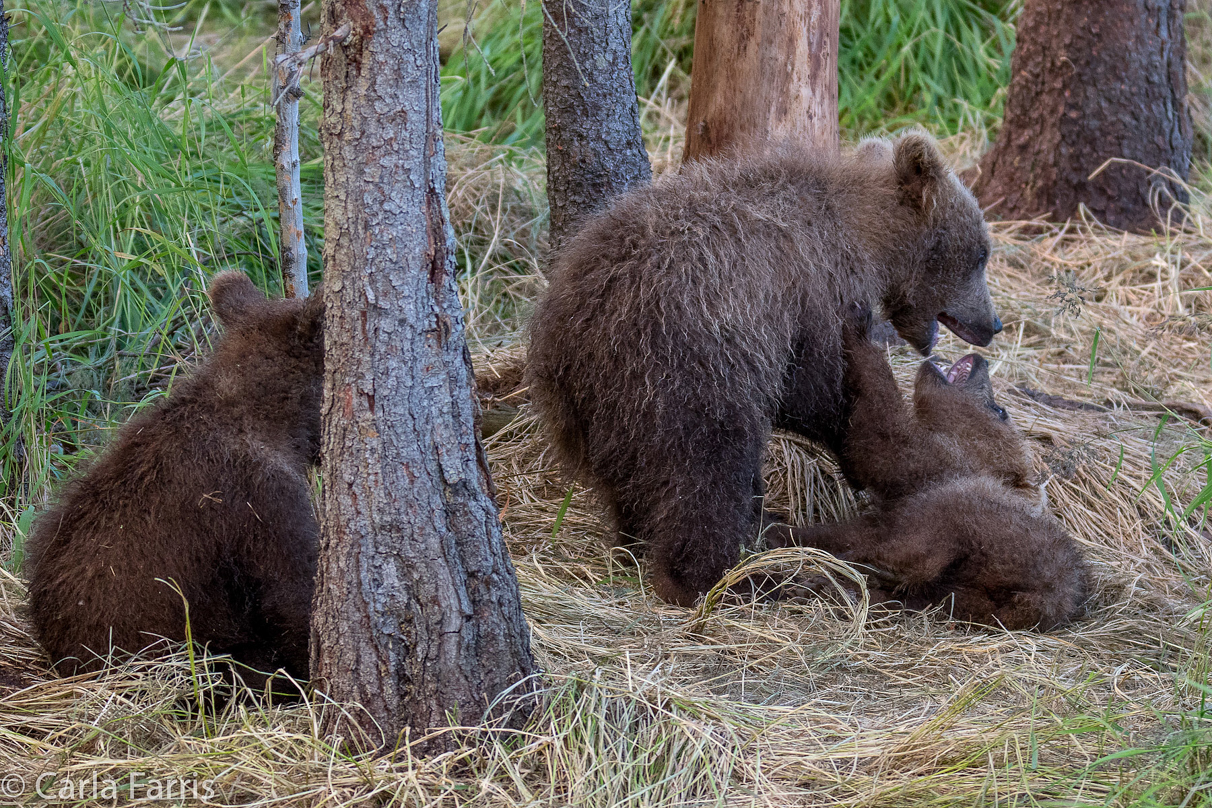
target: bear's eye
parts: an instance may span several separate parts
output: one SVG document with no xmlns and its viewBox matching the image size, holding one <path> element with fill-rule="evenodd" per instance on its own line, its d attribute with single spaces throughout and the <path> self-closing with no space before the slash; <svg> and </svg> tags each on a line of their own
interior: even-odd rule
<svg viewBox="0 0 1212 808">
<path fill-rule="evenodd" d="M 988 405 L 991 411 L 1002 421 L 1008 421 L 1008 414 L 1006 410 L 995 403 L 990 402 Z"/>
<path fill-rule="evenodd" d="M 978 267 L 983 267 L 986 263 L 989 256 L 987 248 L 981 247 L 978 253 L 977 259 L 977 263 Z"/>
</svg>

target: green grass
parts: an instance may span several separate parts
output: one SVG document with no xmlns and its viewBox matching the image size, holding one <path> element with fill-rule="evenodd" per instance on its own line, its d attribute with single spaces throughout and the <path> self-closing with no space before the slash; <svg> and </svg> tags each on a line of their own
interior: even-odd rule
<svg viewBox="0 0 1212 808">
<path fill-rule="evenodd" d="M 1009 57 L 1014 45 L 1012 22 L 1019 9 L 1018 0 L 842 0 L 839 63 L 840 120 L 844 132 L 851 137 L 917 123 L 950 135 L 966 127 L 994 125 L 1000 117 L 1001 90 L 1009 79 Z M 445 120 L 450 131 L 475 132 L 489 141 L 539 146 L 543 139 L 543 117 L 540 101 L 542 12 L 539 2 L 516 3 L 511 0 L 491 0 L 476 17 L 467 45 L 461 39 L 442 70 Z M 687 93 L 692 60 L 695 7 L 689 0 L 635 0 L 633 7 L 633 65 L 639 97 L 650 98 L 663 83 L 672 84 L 675 97 Z"/>
<path fill-rule="evenodd" d="M 159 37 L 124 35 L 124 20 L 110 4 L 35 3 L 11 9 L 15 83 L 8 86 L 17 128 L 10 149 L 10 198 L 20 359 L 13 378 L 15 422 L 26 447 L 24 477 L 34 498 L 67 458 L 97 441 L 93 431 L 125 416 L 129 405 L 157 395 L 180 361 L 204 344 L 205 308 L 199 291 L 212 271 L 239 267 L 269 289 L 276 285 L 276 242 L 272 218 L 273 170 L 267 158 L 265 134 L 273 124 L 259 93 L 215 84 L 215 67 L 203 58 L 187 62 L 168 55 Z M 13 452 L 4 451 L 4 478 L 11 486 L 17 474 Z M 309 181 L 319 181 L 319 165 L 315 160 L 304 169 Z"/>
<path fill-rule="evenodd" d="M 1159 722 L 1170 729 L 1163 737 L 1152 743 L 1140 744 L 1126 743 L 1104 755 L 1084 772 L 1081 777 L 1119 773 L 1104 805 L 1129 805 L 1133 808 L 1160 808 L 1172 806 L 1189 806 L 1193 808 L 1212 806 L 1212 706 L 1209 702 L 1212 665 L 1209 642 L 1212 625 L 1212 600 L 1202 606 L 1199 618 L 1200 631 L 1197 646 L 1184 653 L 1175 669 L 1176 700 L 1184 707 L 1158 713 Z M 1115 721 L 1105 727 L 1109 736 L 1103 740 L 1114 745 L 1129 739 L 1129 734 Z"/>
<path fill-rule="evenodd" d="M 543 145 L 544 119 L 541 102 L 542 7 L 538 1 L 490 0 L 474 17 L 466 38 L 460 39 L 442 68 L 444 124 L 449 131 L 474 133 L 493 143 L 528 146 Z M 672 62 L 680 83 L 685 84 L 693 43 L 694 4 L 688 0 L 637 0 L 633 5 L 633 64 L 639 96 L 650 97 Z M 464 10 L 461 2 L 451 6 L 449 27 L 462 26 Z"/>
<path fill-rule="evenodd" d="M 1003 89 L 1008 83 L 1014 40 L 1012 24 L 1022 4 L 1017 0 L 923 0 L 914 3 L 899 0 L 843 0 L 839 55 L 839 102 L 842 130 L 856 135 L 875 130 L 887 131 L 916 122 L 940 133 L 955 134 L 965 129 L 989 127 L 1000 120 Z"/>
<path fill-rule="evenodd" d="M 1191 581 L 1206 571 L 1185 567 L 1179 559 L 1190 555 L 1176 549 L 1175 558 L 1195 601 L 1203 603 L 1185 617 L 1197 627 L 1193 646 L 1178 650 L 1171 671 L 1176 708 L 1157 711 L 1157 720 L 1169 730 L 1160 738 L 1140 744 L 1118 725 L 1112 725 L 1110 742 L 1121 747 L 1105 755 L 1090 769 L 1102 771 L 1124 771 L 1106 804 L 1132 806 L 1136 808 L 1161 808 L 1165 806 L 1212 807 L 1212 593 L 1207 586 Z M 1157 487 L 1165 504 L 1166 518 L 1165 531 L 1176 548 L 1192 540 L 1184 526 L 1196 531 L 1208 531 L 1208 511 L 1212 496 L 1212 440 L 1200 432 L 1190 431 L 1183 445 L 1168 457 L 1153 459 L 1154 473 L 1148 484 Z M 1195 474 L 1203 472 L 1203 484 L 1186 502 L 1167 489 L 1164 474 L 1184 454 L 1203 459 L 1193 464 Z M 1169 419 L 1163 415 L 1158 428 L 1159 434 Z"/>
</svg>

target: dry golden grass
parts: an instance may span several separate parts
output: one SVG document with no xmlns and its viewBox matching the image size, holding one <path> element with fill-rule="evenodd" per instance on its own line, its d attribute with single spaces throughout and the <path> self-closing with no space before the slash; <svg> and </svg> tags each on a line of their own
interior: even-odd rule
<svg viewBox="0 0 1212 808">
<path fill-rule="evenodd" d="M 528 730 L 434 759 L 348 757 L 317 732 L 322 704 L 198 713 L 181 707 L 197 686 L 186 658 L 135 664 L 101 677 L 58 680 L 49 675 L 22 618 L 23 589 L 11 575 L 0 579 L 0 772 L 21 776 L 27 801 L 39 774 L 46 792 L 135 776 L 137 798 L 168 777 L 211 787 L 218 805 L 859 805 L 890 806 L 1135 804 L 1135 773 L 1175 780 L 1152 804 L 1208 804 L 1201 780 L 1180 778 L 1188 759 L 1173 763 L 1160 751 L 1108 761 L 1112 752 L 1158 745 L 1189 728 L 1178 717 L 1199 715 L 1208 662 L 1206 614 L 1212 546 L 1201 512 L 1183 513 L 1209 480 L 1202 429 L 1190 418 L 1211 406 L 1212 250 L 1196 205 L 1192 225 L 1157 238 L 1112 234 L 1083 223 L 1037 228 L 998 224 L 990 280 L 1006 329 L 989 353 L 1000 398 L 1037 445 L 1051 503 L 1094 564 L 1097 585 L 1085 620 L 1049 635 L 955 625 L 943 612 L 901 615 L 822 602 L 759 604 L 716 599 L 695 611 L 668 606 L 653 598 L 633 560 L 610 546 L 590 493 L 575 487 L 556 535 L 552 532 L 568 491 L 527 408 L 488 442 L 502 514 L 550 698 Z M 463 243 L 476 242 L 480 264 L 465 267 L 465 296 L 481 371 L 517 358 L 517 321 L 541 287 L 540 187 L 538 168 L 468 142 L 451 147 L 451 206 Z M 856 502 L 830 463 L 794 436 L 777 435 L 767 464 L 771 500 L 803 522 L 854 512 Z M 852 576 L 844 565 L 811 550 L 785 550 L 746 559 L 746 564 Z M 1098 406 L 1098 412 L 1042 403 L 1019 388 Z M 904 381 L 918 360 L 898 348 L 891 356 Z M 938 352 L 951 360 L 966 349 L 947 337 Z M 106 805 L 135 802 L 128 788 Z M 1169 416 L 1160 404 L 1185 404 Z"/>
</svg>

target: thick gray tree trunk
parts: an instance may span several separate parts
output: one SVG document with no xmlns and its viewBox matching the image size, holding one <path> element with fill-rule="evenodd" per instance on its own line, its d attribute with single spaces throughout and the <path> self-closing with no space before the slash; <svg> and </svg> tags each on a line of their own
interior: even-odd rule
<svg viewBox="0 0 1212 808">
<path fill-rule="evenodd" d="M 7 399 L 8 386 L 5 382 L 15 347 L 14 318 L 14 299 L 6 195 L 7 162 L 4 150 L 0 152 L 0 430 L 10 424 L 11 414 Z M 0 0 L 0 73 L 7 75 L 8 61 L 8 27 L 3 0 Z M 8 109 L 2 82 L 0 84 L 0 137 L 7 146 L 9 135 Z M 11 446 L 15 459 L 20 459 L 22 451 L 19 435 L 13 435 Z"/>
<path fill-rule="evenodd" d="M 274 98 L 276 102 L 276 123 L 274 137 L 274 158 L 280 217 L 280 267 L 286 297 L 304 297 L 308 295 L 307 252 L 304 236 L 301 191 L 299 143 L 299 101 L 303 94 L 298 85 L 297 71 L 293 69 L 290 56 L 299 52 L 302 44 L 300 0 L 279 0 Z"/>
<path fill-rule="evenodd" d="M 699 0 L 696 19 L 691 88 L 684 156 L 684 162 L 770 142 L 797 141 L 825 153 L 839 150 L 838 95 L 839 0 Z"/>
<path fill-rule="evenodd" d="M 1151 203 L 1156 202 L 1164 216 L 1173 200 L 1186 201 L 1184 188 L 1167 177 L 1187 178 L 1191 161 L 1192 127 L 1188 111 L 1184 27 L 1185 0 L 1027 0 L 1017 26 L 1017 37 L 1002 129 L 994 148 L 984 157 L 974 189 L 991 215 L 1005 219 L 1028 219 L 1040 216 L 1063 222 L 1084 205 L 1101 221 L 1119 229 L 1149 231 L 1159 223 Z"/>
<path fill-rule="evenodd" d="M 543 56 L 543 95 L 546 118 L 547 189 L 550 208 L 550 240 L 553 251 L 575 232 L 578 224 L 585 216 L 603 208 L 611 198 L 631 188 L 651 181 L 651 168 L 642 138 L 631 58 L 631 10 L 629 0 L 562 0 L 544 3 Z"/>
<path fill-rule="evenodd" d="M 326 360 L 323 423 L 322 539 L 312 630 L 312 673 L 316 688 L 339 702 L 357 702 L 365 708 L 364 729 L 377 735 L 372 718 L 390 746 L 409 727 L 413 737 L 455 721 L 477 723 L 496 697 L 536 671 L 513 568 L 501 535 L 485 454 L 478 442 L 478 411 L 455 276 L 454 243 L 445 200 L 445 163 L 441 124 L 435 0 L 327 0 L 324 11 L 326 31 L 350 24 L 350 35 L 324 59 L 325 245 Z M 428 747 L 430 751 L 450 745 L 449 734 Z"/>
</svg>

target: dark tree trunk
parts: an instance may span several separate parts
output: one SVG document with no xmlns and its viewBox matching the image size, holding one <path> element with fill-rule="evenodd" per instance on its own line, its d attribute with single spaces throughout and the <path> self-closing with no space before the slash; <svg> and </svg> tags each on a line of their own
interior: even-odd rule
<svg viewBox="0 0 1212 808">
<path fill-rule="evenodd" d="M 684 161 L 717 155 L 730 149 L 773 141 L 796 140 L 821 150 L 838 150 L 838 61 L 840 0 L 700 0 L 698 5 Z"/>
<path fill-rule="evenodd" d="M 500 693 L 536 672 L 514 571 L 501 535 L 486 459 L 477 438 L 478 412 L 454 270 L 454 243 L 445 200 L 445 163 L 441 124 L 435 0 L 329 0 L 324 11 L 326 31 L 351 23 L 349 38 L 324 59 L 325 247 L 326 360 L 323 423 L 322 539 L 312 630 L 312 674 L 318 689 L 337 701 L 361 703 L 368 717 L 356 717 L 370 733 L 376 721 L 390 746 L 407 727 L 415 736 L 451 721 L 477 722 Z M 452 744 L 446 734 L 428 746 L 429 752 Z M 339 716 L 330 710 L 330 731 Z"/>
<path fill-rule="evenodd" d="M 610 198 L 651 180 L 651 168 L 642 138 L 631 58 L 631 12 L 629 0 L 563 0 L 544 4 L 543 61 L 543 94 L 546 119 L 547 190 L 550 208 L 550 237 L 553 250 L 571 236 L 582 218 L 602 208 Z"/>
<path fill-rule="evenodd" d="M 15 347 L 14 297 L 12 279 L 6 191 L 7 171 L 6 151 L 0 150 L 0 436 L 10 426 L 11 412 L 8 401 L 8 387 L 5 382 Z M 0 72 L 7 76 L 8 58 L 8 27 L 3 0 L 0 0 Z M 0 80 L 0 136 L 3 140 L 3 147 L 7 147 L 9 136 L 8 110 L 2 82 Z M 19 461 L 23 453 L 19 435 L 13 434 L 10 439 L 13 459 Z M 17 473 L 14 462 L 12 472 Z"/>
<path fill-rule="evenodd" d="M 984 158 L 974 189 L 990 214 L 1005 219 L 1028 219 L 1041 216 L 1064 222 L 1084 204 L 1102 223 L 1118 228 L 1146 232 L 1158 224 L 1151 202 L 1156 202 L 1163 217 L 1173 200 L 1186 201 L 1184 190 L 1166 176 L 1187 179 L 1191 159 L 1192 131 L 1186 96 L 1184 15 L 1186 0 L 1027 0 L 1019 22 L 1003 127 L 996 145 Z"/>
</svg>

